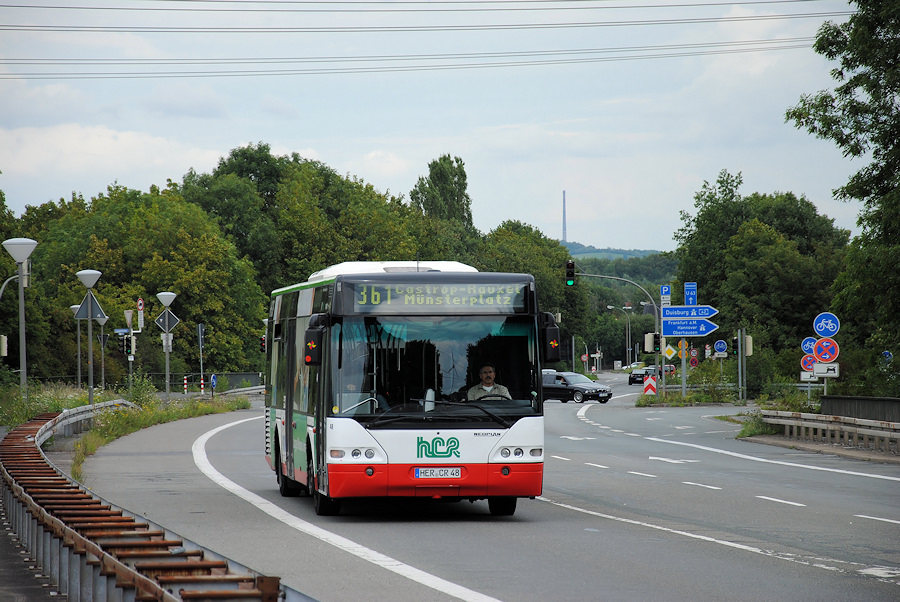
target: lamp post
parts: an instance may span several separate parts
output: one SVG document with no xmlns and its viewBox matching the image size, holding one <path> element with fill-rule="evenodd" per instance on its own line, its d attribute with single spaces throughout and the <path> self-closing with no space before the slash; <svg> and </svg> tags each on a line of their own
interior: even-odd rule
<svg viewBox="0 0 900 602">
<path fill-rule="evenodd" d="M 108 321 L 108 317 L 96 318 L 96 320 L 101 326 L 101 333 L 99 339 L 101 346 L 101 389 L 105 391 L 105 350 L 107 342 L 104 330 L 105 323 Z"/>
<path fill-rule="evenodd" d="M 94 401 L 93 355 L 92 334 L 93 311 L 92 302 L 93 297 L 92 290 L 97 281 L 101 275 L 101 272 L 94 270 L 81 270 L 75 274 L 88 290 L 88 293 L 86 297 L 88 305 L 87 310 L 88 336 L 88 357 L 87 361 L 88 373 L 89 404 L 93 405 Z"/>
<path fill-rule="evenodd" d="M 169 336 L 170 329 L 169 318 L 170 312 L 165 311 L 165 326 L 164 330 L 166 334 L 165 339 L 167 339 L 165 346 L 164 344 L 166 361 L 166 400 L 168 403 L 170 391 L 170 352 L 171 346 Z M 168 292 L 163 292 L 157 293 L 157 297 L 167 310 L 176 297 L 176 293 Z"/>
<path fill-rule="evenodd" d="M 630 353 L 631 349 L 630 345 L 631 341 L 630 328 L 630 315 L 623 308 L 619 308 L 615 306 L 611 305 L 607 305 L 607 309 L 612 310 L 616 310 L 620 311 L 625 315 L 627 320 L 626 327 L 626 342 L 625 347 L 626 355 L 625 353 L 626 362 L 629 363 L 631 362 L 630 357 Z"/>
<path fill-rule="evenodd" d="M 14 238 L 3 241 L 2 245 L 17 263 L 19 299 L 19 343 L 20 365 L 20 388 L 23 401 L 27 401 L 27 370 L 25 324 L 25 314 L 24 293 L 26 272 L 25 263 L 37 245 L 36 241 L 26 238 Z"/>
<path fill-rule="evenodd" d="M 76 304 L 69 307 L 75 316 L 77 327 L 77 385 L 80 390 L 81 387 L 82 380 L 81 375 L 81 331 L 80 320 L 76 317 L 80 306 Z"/>
</svg>

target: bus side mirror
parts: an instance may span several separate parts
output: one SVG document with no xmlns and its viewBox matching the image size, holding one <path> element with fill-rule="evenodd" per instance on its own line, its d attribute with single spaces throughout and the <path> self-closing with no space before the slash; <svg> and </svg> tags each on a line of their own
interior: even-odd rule
<svg viewBox="0 0 900 602">
<path fill-rule="evenodd" d="M 544 312 L 541 317 L 542 328 L 541 331 L 543 342 L 543 363 L 554 363 L 560 361 L 561 357 L 560 346 L 560 331 L 552 314 L 548 312 Z"/>
</svg>

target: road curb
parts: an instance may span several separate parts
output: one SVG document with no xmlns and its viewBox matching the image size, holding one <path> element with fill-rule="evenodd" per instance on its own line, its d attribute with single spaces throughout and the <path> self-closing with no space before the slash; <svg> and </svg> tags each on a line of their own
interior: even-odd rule
<svg viewBox="0 0 900 602">
<path fill-rule="evenodd" d="M 756 436 L 740 438 L 742 440 L 762 444 L 771 445 L 813 453 L 829 454 L 855 460 L 893 464 L 900 464 L 900 456 L 893 453 L 847 447 L 835 444 L 825 443 L 819 443 L 790 439 L 777 435 L 756 435 Z"/>
</svg>

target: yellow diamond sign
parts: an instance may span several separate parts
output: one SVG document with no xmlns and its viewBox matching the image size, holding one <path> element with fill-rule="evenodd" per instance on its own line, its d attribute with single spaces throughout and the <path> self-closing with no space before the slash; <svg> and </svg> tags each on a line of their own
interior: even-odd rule
<svg viewBox="0 0 900 602">
<path fill-rule="evenodd" d="M 671 360 L 678 352 L 670 345 L 669 344 L 666 348 L 664 353 L 667 359 Z"/>
</svg>

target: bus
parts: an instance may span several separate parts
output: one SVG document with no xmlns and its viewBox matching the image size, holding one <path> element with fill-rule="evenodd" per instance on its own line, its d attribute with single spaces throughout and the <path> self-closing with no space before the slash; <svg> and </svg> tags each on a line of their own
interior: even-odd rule
<svg viewBox="0 0 900 602">
<path fill-rule="evenodd" d="M 552 314 L 538 311 L 534 277 L 528 274 L 479 272 L 469 265 L 450 261 L 391 261 L 387 262 L 345 262 L 313 273 L 307 281 L 272 291 L 266 329 L 265 450 L 282 496 L 311 495 L 317 515 L 338 515 L 344 499 L 401 497 L 475 501 L 486 499 L 491 515 L 513 515 L 519 497 L 535 498 L 543 489 L 544 431 L 541 363 L 559 361 L 559 329 Z M 493 367 L 497 386 L 474 397 L 469 389 L 482 383 L 479 375 L 485 366 Z"/>
</svg>

